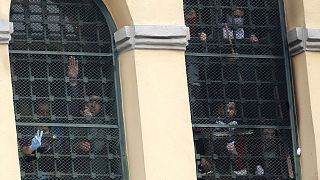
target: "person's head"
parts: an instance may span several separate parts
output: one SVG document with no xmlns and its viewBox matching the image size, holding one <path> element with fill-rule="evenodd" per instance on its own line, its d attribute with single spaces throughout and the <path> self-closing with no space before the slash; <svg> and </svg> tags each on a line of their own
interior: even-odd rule
<svg viewBox="0 0 320 180">
<path fill-rule="evenodd" d="M 264 128 L 266 129 L 262 129 L 262 135 L 264 139 L 272 139 L 275 135 L 275 129 L 269 128 Z"/>
<path fill-rule="evenodd" d="M 49 114 L 49 105 L 47 101 L 40 101 L 38 102 L 38 106 L 37 115 L 40 116 L 48 116 Z"/>
<path fill-rule="evenodd" d="M 236 116 L 237 112 L 236 106 L 235 102 L 230 101 L 230 102 L 227 103 L 226 108 L 227 117 L 232 118 L 234 118 Z"/>
<path fill-rule="evenodd" d="M 197 15 L 196 11 L 192 8 L 191 9 L 187 11 L 186 16 L 186 18 L 192 18 L 197 17 Z"/>
<path fill-rule="evenodd" d="M 236 17 L 240 17 L 244 16 L 244 11 L 242 9 L 238 8 L 237 8 L 233 11 L 233 15 Z"/>
<path fill-rule="evenodd" d="M 223 116 L 229 118 L 234 118 L 236 116 L 237 112 L 236 106 L 235 102 L 231 101 L 230 101 L 226 104 L 221 104 L 219 108 L 218 109 L 218 114 L 219 112 L 220 116 Z"/>
<path fill-rule="evenodd" d="M 93 117 L 94 116 L 96 115 L 101 111 L 101 107 L 102 101 L 101 97 L 93 95 L 94 96 L 91 96 L 89 100 L 86 104 L 86 105 L 91 113 Z"/>
</svg>

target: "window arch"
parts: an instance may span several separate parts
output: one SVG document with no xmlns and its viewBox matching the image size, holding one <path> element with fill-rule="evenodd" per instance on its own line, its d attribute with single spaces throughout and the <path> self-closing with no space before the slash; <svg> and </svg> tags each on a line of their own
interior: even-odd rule
<svg viewBox="0 0 320 180">
<path fill-rule="evenodd" d="M 107 11 L 101 11 L 103 3 L 93 0 L 66 0 L 62 1 L 52 0 L 12 0 L 10 18 L 14 25 L 14 32 L 9 46 L 15 109 L 21 174 L 22 179 L 60 178 L 65 179 L 75 178 L 80 179 L 124 179 L 124 152 L 120 110 L 119 99 L 116 57 L 113 39 L 113 34 L 115 27 Z M 41 145 L 38 145 L 35 136 L 38 130 L 43 132 Z"/>
</svg>

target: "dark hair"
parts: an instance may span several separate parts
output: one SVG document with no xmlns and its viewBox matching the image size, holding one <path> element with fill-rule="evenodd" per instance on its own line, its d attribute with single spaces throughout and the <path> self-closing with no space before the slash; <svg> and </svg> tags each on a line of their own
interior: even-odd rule
<svg viewBox="0 0 320 180">
<path fill-rule="evenodd" d="M 91 97 L 90 95 L 89 102 L 93 102 L 94 101 L 101 104 L 102 102 L 102 98 L 100 96 L 92 95 Z"/>
<path fill-rule="evenodd" d="M 236 103 L 233 101 L 229 101 L 225 104 L 226 103 L 222 103 L 218 106 L 217 111 L 219 115 L 223 117 L 224 116 L 226 115 L 226 111 L 228 107 L 228 106 L 230 103 L 233 107 L 234 105 L 235 116 L 237 113 Z"/>
<path fill-rule="evenodd" d="M 36 104 L 38 105 L 43 104 L 49 104 L 49 101 L 45 99 L 41 99 L 37 100 Z"/>
</svg>

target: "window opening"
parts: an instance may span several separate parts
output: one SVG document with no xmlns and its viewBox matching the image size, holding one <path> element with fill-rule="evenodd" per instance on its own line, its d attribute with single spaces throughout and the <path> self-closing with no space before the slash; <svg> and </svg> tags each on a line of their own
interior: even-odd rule
<svg viewBox="0 0 320 180">
<path fill-rule="evenodd" d="M 286 50 L 283 46 L 282 29 L 284 25 L 280 23 L 280 1 L 274 0 L 184 0 L 185 20 L 186 24 L 190 29 L 191 38 L 186 53 L 186 63 L 191 112 L 196 154 L 197 174 L 198 180 L 217 179 L 295 179 L 295 169 L 292 148 L 292 125 L 290 120 L 288 96 L 285 57 Z"/>
<path fill-rule="evenodd" d="M 14 24 L 14 32 L 9 46 L 14 96 L 14 102 L 18 141 L 21 179 L 123 179 L 123 158 L 124 154 L 122 145 L 121 126 L 118 110 L 117 101 L 118 92 L 115 90 L 117 86 L 115 56 L 112 34 L 105 19 L 100 10 L 93 0 L 66 0 L 62 1 L 50 0 L 12 0 L 11 7 L 11 20 Z"/>
</svg>

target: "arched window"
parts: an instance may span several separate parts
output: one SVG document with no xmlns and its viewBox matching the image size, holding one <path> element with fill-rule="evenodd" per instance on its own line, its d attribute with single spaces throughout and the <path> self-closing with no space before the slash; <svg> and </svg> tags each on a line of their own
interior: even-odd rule
<svg viewBox="0 0 320 180">
<path fill-rule="evenodd" d="M 21 175 L 22 179 L 108 179 L 123 179 L 124 150 L 120 116 L 118 103 L 119 99 L 117 72 L 113 39 L 114 24 L 106 20 L 107 12 L 102 13 L 99 7 L 102 3 L 98 5 L 92 0 L 12 0 L 10 18 L 14 25 L 14 31 L 10 45 L 10 57 L 14 95 L 14 104 L 17 129 L 19 152 Z"/>
<path fill-rule="evenodd" d="M 293 110 L 288 53 L 285 44 L 285 29 L 282 0 L 184 0 L 185 14 L 185 21 L 190 30 L 191 39 L 186 54 L 189 94 L 195 145 L 198 179 L 232 179 L 236 178 L 251 179 L 295 179 L 295 162 L 293 150 L 295 143 L 295 120 Z"/>
</svg>

